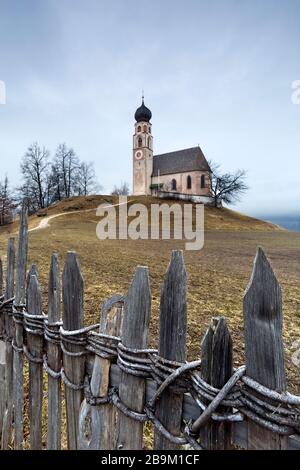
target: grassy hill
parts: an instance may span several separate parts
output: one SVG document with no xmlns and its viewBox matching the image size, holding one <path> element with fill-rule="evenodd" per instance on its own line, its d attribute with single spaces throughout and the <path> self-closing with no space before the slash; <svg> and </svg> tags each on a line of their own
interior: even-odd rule
<svg viewBox="0 0 300 470">
<path fill-rule="evenodd" d="M 271 223 L 254 218 L 226 208 L 218 209 L 210 207 L 205 207 L 205 230 L 240 231 L 280 231 L 284 230 L 283 228 Z M 76 211 L 91 211 L 96 208 L 101 204 L 118 204 L 118 197 L 112 196 L 100 196 L 87 196 L 73 197 L 55 204 L 48 209 L 48 216 L 52 216 L 63 213 L 68 213 Z M 182 206 L 184 203 L 180 201 L 173 201 L 167 200 L 163 201 L 153 197 L 137 196 L 128 198 L 128 206 L 137 203 L 144 204 L 148 209 L 152 203 L 154 204 L 161 203 L 172 204 L 175 202 Z M 0 234 L 11 233 L 17 230 L 18 221 L 5 227 L 0 227 Z M 29 222 L 31 228 L 36 227 L 40 222 L 42 218 L 35 216 L 31 216 Z"/>
<path fill-rule="evenodd" d="M 272 231 L 285 230 L 271 223 L 247 216 L 238 212 L 226 208 L 218 209 L 209 207 L 205 207 L 205 230 L 225 230 L 234 231 L 238 230 L 263 231 Z M 96 209 L 99 205 L 104 203 L 111 204 L 118 204 L 118 197 L 112 196 L 101 196 L 74 197 L 58 203 L 53 207 L 49 208 L 49 215 L 65 212 Z M 135 203 L 139 203 L 145 205 L 148 209 L 151 204 L 164 203 L 171 205 L 175 202 L 183 206 L 184 203 L 180 201 L 173 201 L 167 200 L 163 201 L 153 197 L 137 196 L 128 198 L 128 206 Z"/>
<path fill-rule="evenodd" d="M 300 338 L 300 269 L 299 265 L 300 253 L 300 234 L 288 232 L 275 225 L 252 218 L 227 209 L 205 208 L 205 240 L 204 249 L 196 252 L 185 250 L 184 254 L 189 283 L 188 306 L 188 346 L 189 358 L 195 358 L 199 354 L 201 338 L 213 316 L 224 315 L 227 319 L 233 338 L 235 364 L 244 363 L 243 345 L 242 296 L 251 275 L 253 259 L 258 245 L 262 245 L 272 263 L 282 287 L 284 304 L 284 332 L 289 383 L 293 390 L 300 390 L 299 369 L 292 364 L 293 342 Z M 59 254 L 62 267 L 66 251 L 75 250 L 79 255 L 85 283 L 85 313 L 86 323 L 99 321 L 100 304 L 103 299 L 117 292 L 126 293 L 134 270 L 137 265 L 149 265 L 153 304 L 150 331 L 150 340 L 152 345 L 156 345 L 160 285 L 167 267 L 172 249 L 184 249 L 184 241 L 172 240 L 111 240 L 99 241 L 96 236 L 96 225 L 99 220 L 94 209 L 101 203 L 117 203 L 118 199 L 111 196 L 91 196 L 74 198 L 60 203 L 49 209 L 48 216 L 58 216 L 49 221 L 50 226 L 43 229 L 32 231 L 29 238 L 29 263 L 37 263 L 39 271 L 42 287 L 46 295 L 50 255 L 55 251 Z M 8 229 L 0 231 L 0 255 L 5 258 L 6 244 Z M 137 202 L 146 204 L 157 203 L 157 198 L 129 197 L 129 203 Z M 29 223 L 31 228 L 37 227 L 43 218 L 32 216 Z M 12 233 L 16 231 L 17 224 L 13 224 L 8 230 Z"/>
</svg>

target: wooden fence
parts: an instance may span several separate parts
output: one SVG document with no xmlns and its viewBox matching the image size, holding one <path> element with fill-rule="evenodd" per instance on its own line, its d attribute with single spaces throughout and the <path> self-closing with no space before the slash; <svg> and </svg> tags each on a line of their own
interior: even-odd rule
<svg viewBox="0 0 300 470">
<path fill-rule="evenodd" d="M 257 250 L 252 277 L 244 297 L 245 365 L 234 370 L 232 362 L 232 341 L 224 318 L 214 318 L 203 339 L 198 361 L 186 362 L 187 294 L 187 278 L 181 251 L 174 251 L 161 290 L 158 350 L 148 349 L 148 330 L 151 311 L 151 297 L 148 268 L 137 267 L 126 297 L 117 294 L 103 303 L 100 324 L 84 327 L 84 286 L 76 253 L 68 252 L 61 280 L 57 254 L 52 256 L 50 267 L 47 317 L 42 310 L 42 299 L 36 266 L 32 266 L 27 273 L 27 248 L 28 244 L 27 211 L 25 206 L 22 211 L 17 255 L 13 238 L 8 241 L 5 277 L 0 260 L 0 335 L 0 422 L 1 448 L 59 449 L 67 439 L 67 449 L 143 449 L 146 434 L 154 449 L 202 448 L 213 449 L 247 448 L 252 449 L 300 449 L 300 397 L 287 393 L 286 388 L 282 334 L 282 307 L 280 287 L 269 263 L 261 249 Z M 43 416 L 47 417 L 47 443 L 43 442 Z M 66 416 L 66 440 L 62 430 L 62 415 Z M 47 380 L 47 393 L 43 392 Z M 23 419 L 29 415 L 29 423 Z"/>
</svg>

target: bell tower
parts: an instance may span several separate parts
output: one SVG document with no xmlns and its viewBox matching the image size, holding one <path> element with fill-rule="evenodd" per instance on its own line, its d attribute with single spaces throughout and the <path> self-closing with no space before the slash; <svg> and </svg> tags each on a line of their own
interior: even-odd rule
<svg viewBox="0 0 300 470">
<path fill-rule="evenodd" d="M 153 146 L 152 125 L 150 122 L 152 115 L 151 111 L 144 105 L 144 95 L 142 98 L 142 105 L 136 110 L 135 117 L 135 132 L 133 136 L 133 195 L 151 195 L 151 179 L 153 168 Z"/>
</svg>

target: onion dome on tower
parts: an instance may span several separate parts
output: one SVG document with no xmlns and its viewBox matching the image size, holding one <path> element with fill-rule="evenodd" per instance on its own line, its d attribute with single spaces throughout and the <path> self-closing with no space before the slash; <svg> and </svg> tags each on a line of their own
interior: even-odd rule
<svg viewBox="0 0 300 470">
<path fill-rule="evenodd" d="M 151 120 L 152 116 L 152 114 L 150 110 L 145 106 L 144 101 L 144 95 L 142 98 L 142 105 L 136 110 L 135 114 L 135 118 L 136 122 L 148 122 Z"/>
</svg>

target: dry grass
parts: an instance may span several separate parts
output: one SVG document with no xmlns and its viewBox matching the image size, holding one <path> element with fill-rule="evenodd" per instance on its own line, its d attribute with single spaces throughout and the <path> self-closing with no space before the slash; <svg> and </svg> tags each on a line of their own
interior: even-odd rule
<svg viewBox="0 0 300 470">
<path fill-rule="evenodd" d="M 284 306 L 284 334 L 288 382 L 290 390 L 299 393 L 300 388 L 299 369 L 292 364 L 293 342 L 300 338 L 300 269 L 299 265 L 300 251 L 300 234 L 288 232 L 270 224 L 250 218 L 229 210 L 205 209 L 205 246 L 200 252 L 184 252 L 189 281 L 188 304 L 188 354 L 190 359 L 198 357 L 200 350 L 200 342 L 212 316 L 221 315 L 226 316 L 233 339 L 235 364 L 244 363 L 242 304 L 243 292 L 247 285 L 251 273 L 253 260 L 257 246 L 262 245 L 271 261 L 282 287 Z M 99 241 L 95 234 L 96 225 L 99 220 L 94 211 L 66 215 L 52 220 L 49 228 L 32 232 L 30 238 L 29 262 L 38 264 L 42 288 L 46 298 L 47 286 L 47 279 L 50 257 L 53 252 L 59 253 L 62 265 L 67 250 L 75 250 L 79 255 L 85 283 L 85 312 L 86 324 L 99 321 L 100 304 L 104 299 L 117 292 L 126 293 L 136 265 L 149 265 L 153 305 L 150 329 L 150 343 L 156 346 L 158 333 L 158 318 L 160 286 L 169 261 L 171 250 L 177 248 L 184 249 L 184 243 L 180 241 L 148 241 L 115 240 Z M 87 198 L 76 198 L 49 210 L 49 215 L 67 211 L 92 209 L 105 200 L 109 202 L 118 202 L 111 197 L 96 196 Z M 0 235 L 0 254 L 5 253 L 8 233 L 3 231 Z M 34 217 L 30 219 L 30 226 L 35 226 L 41 220 Z M 141 202 L 152 202 L 143 198 L 134 198 Z M 17 227 L 10 227 L 13 232 Z"/>
<path fill-rule="evenodd" d="M 282 231 L 285 230 L 273 224 L 250 217 L 228 209 L 224 209 L 206 208 L 205 219 L 205 230 L 241 231 Z M 73 197 L 55 204 L 48 209 L 48 216 L 64 213 L 68 214 L 74 211 L 90 211 L 96 208 L 101 204 L 118 204 L 118 198 L 114 196 L 110 196 L 94 195 L 96 196 L 78 197 Z M 158 204 L 158 200 L 155 198 L 141 196 L 137 197 L 132 196 L 128 198 L 129 206 L 135 202 L 143 204 L 148 207 L 152 203 Z M 18 229 L 18 221 L 16 221 L 8 226 L 0 227 L 0 245 L 5 236 L 16 233 Z M 37 227 L 43 217 L 31 216 L 29 222 L 29 228 Z M 183 202 L 176 202 L 182 206 Z M 167 204 L 171 201 L 166 201 Z"/>
</svg>

